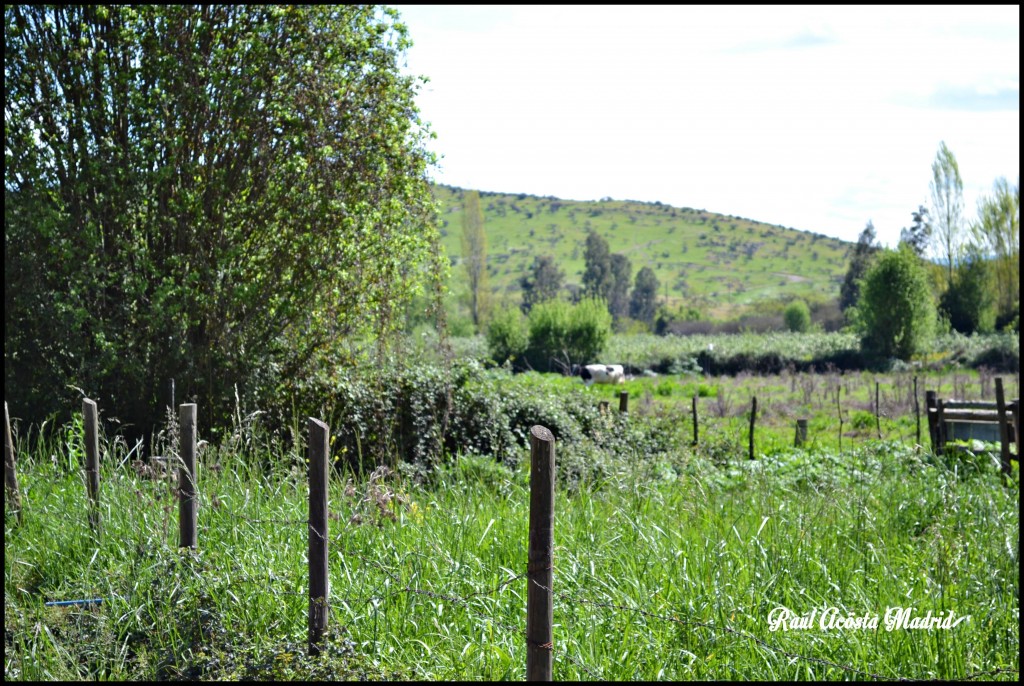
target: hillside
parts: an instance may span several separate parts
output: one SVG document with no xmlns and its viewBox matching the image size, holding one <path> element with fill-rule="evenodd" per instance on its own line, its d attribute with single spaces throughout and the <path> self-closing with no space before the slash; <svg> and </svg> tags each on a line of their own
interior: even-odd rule
<svg viewBox="0 0 1024 686">
<path fill-rule="evenodd" d="M 480 192 L 488 243 L 489 286 L 497 299 L 520 303 L 519 279 L 528 273 L 536 255 L 549 255 L 555 259 L 565 273 L 566 286 L 580 285 L 584 266 L 583 254 L 586 235 L 591 228 L 607 239 L 612 252 L 624 253 L 631 261 L 634 276 L 645 265 L 654 269 L 662 286 L 661 291 L 671 305 L 696 306 L 711 317 L 727 317 L 764 304 L 803 298 L 812 303 L 836 299 L 847 267 L 847 256 L 852 244 L 827 236 L 701 210 L 651 203 L 605 199 L 601 201 L 571 201 L 520 194 Z M 458 294 L 466 291 L 466 274 L 461 267 L 462 203 L 466 189 L 434 185 L 435 196 L 442 207 L 442 244 L 452 262 L 452 291 Z"/>
</svg>

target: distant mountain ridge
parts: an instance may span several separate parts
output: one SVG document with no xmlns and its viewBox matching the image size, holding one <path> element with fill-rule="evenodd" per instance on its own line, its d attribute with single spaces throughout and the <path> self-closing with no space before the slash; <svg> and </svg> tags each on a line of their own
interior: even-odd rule
<svg viewBox="0 0 1024 686">
<path fill-rule="evenodd" d="M 529 195 L 479 191 L 488 245 L 488 267 L 491 292 L 499 300 L 519 301 L 519 279 L 529 273 L 535 256 L 551 255 L 564 272 L 567 287 L 579 287 L 584 267 L 584 243 L 590 229 L 607 238 L 611 252 L 625 254 L 631 261 L 633 277 L 644 265 L 653 268 L 661 285 L 659 296 L 673 306 L 697 307 L 710 316 L 723 317 L 800 297 L 813 304 L 837 299 L 853 244 L 823 235 L 702 210 L 626 200 L 575 201 Z M 441 207 L 442 244 L 452 262 L 452 289 L 465 292 L 467 280 L 461 265 L 462 207 L 466 189 L 436 184 L 433 192 Z"/>
</svg>

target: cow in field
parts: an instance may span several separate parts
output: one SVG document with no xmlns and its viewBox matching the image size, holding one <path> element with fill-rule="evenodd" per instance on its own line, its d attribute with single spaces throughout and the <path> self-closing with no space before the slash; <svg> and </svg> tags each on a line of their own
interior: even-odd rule
<svg viewBox="0 0 1024 686">
<path fill-rule="evenodd" d="M 624 370 L 622 365 L 614 365 L 592 364 L 581 367 L 579 371 L 579 375 L 588 387 L 595 383 L 600 384 L 617 384 L 625 382 L 625 377 Z"/>
</svg>

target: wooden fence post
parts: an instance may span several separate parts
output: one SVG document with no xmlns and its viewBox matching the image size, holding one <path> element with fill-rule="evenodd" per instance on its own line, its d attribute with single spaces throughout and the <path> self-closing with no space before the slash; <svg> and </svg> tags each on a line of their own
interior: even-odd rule
<svg viewBox="0 0 1024 686">
<path fill-rule="evenodd" d="M 553 598 L 552 579 L 555 467 L 555 440 L 551 430 L 536 424 L 530 430 L 531 458 L 529 538 L 528 556 L 527 626 L 526 631 L 527 653 L 526 677 L 528 681 L 552 681 L 553 649 Z"/>
<path fill-rule="evenodd" d="M 936 397 L 935 429 L 936 437 L 937 453 L 944 453 L 947 436 L 944 412 L 944 404 L 943 399 Z"/>
<path fill-rule="evenodd" d="M 1020 434 L 1019 411 L 1019 398 L 1013 401 L 1010 405 L 1014 427 L 1014 435 L 1017 452 L 1018 464 L 1020 461 Z"/>
<path fill-rule="evenodd" d="M 752 396 L 752 406 L 750 419 L 749 438 L 749 459 L 754 460 L 754 442 L 755 424 L 757 409 L 757 403 L 756 396 Z"/>
<path fill-rule="evenodd" d="M 619 409 L 620 413 L 628 413 L 628 408 L 629 394 L 626 390 L 620 392 L 619 397 Z"/>
<path fill-rule="evenodd" d="M 995 387 L 997 410 L 1001 448 L 1000 456 L 1001 464 L 1001 469 L 1004 474 L 1009 474 L 1011 470 L 1009 444 L 1009 432 L 1008 419 L 1003 386 L 1002 377 L 995 377 Z"/>
<path fill-rule="evenodd" d="M 916 442 L 917 450 L 920 450 L 921 442 L 921 431 L 920 408 L 918 392 L 918 378 L 915 374 L 913 378 L 913 382 L 914 404 L 916 424 Z"/>
<path fill-rule="evenodd" d="M 179 468 L 178 488 L 179 494 L 179 546 L 195 549 L 197 545 L 197 504 L 196 471 L 197 404 L 181 404 L 179 411 L 181 458 L 182 462 Z"/>
<path fill-rule="evenodd" d="M 880 412 L 879 389 L 880 384 L 876 380 L 875 387 L 875 408 L 876 428 L 878 440 L 882 440 L 882 436 L 880 426 Z"/>
<path fill-rule="evenodd" d="M 693 444 L 695 447 L 698 443 L 698 417 L 697 400 L 698 396 L 694 395 L 692 399 L 693 434 Z"/>
<path fill-rule="evenodd" d="M 795 447 L 801 447 L 807 442 L 808 420 L 806 419 L 797 419 L 796 426 Z"/>
<path fill-rule="evenodd" d="M 308 537 L 309 590 L 308 630 L 309 656 L 319 655 L 322 641 L 328 622 L 329 579 L 328 574 L 328 489 L 329 430 L 326 424 L 313 418 L 308 418 L 309 506 Z"/>
<path fill-rule="evenodd" d="M 86 460 L 86 482 L 90 505 L 89 518 L 90 528 L 98 537 L 101 533 L 101 523 L 99 503 L 99 459 L 98 436 L 98 411 L 96 402 L 86 397 L 83 401 L 83 417 Z"/>
<path fill-rule="evenodd" d="M 23 514 L 21 497 L 15 467 L 15 457 L 7 403 L 5 400 L 5 479 L 6 491 L 11 501 L 11 508 L 16 514 L 17 525 L 23 524 Z"/>
<path fill-rule="evenodd" d="M 928 390 L 926 393 L 926 411 L 928 422 L 929 436 L 933 454 L 938 454 L 937 415 L 937 391 Z"/>
</svg>

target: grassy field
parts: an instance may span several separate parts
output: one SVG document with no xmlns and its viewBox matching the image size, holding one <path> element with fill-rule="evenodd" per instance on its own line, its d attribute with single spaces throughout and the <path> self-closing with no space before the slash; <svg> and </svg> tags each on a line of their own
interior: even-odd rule
<svg viewBox="0 0 1024 686">
<path fill-rule="evenodd" d="M 654 269 L 670 306 L 696 307 L 711 317 L 727 317 L 755 304 L 774 303 L 797 297 L 813 302 L 837 298 L 846 267 L 850 244 L 831 237 L 702 210 L 673 207 L 657 203 L 611 200 L 595 202 L 570 201 L 547 197 L 483 192 L 480 196 L 488 242 L 488 266 L 491 290 L 497 299 L 508 298 L 518 303 L 519 278 L 527 274 L 535 256 L 550 255 L 565 272 L 566 284 L 580 284 L 584 267 L 583 253 L 586 234 L 592 229 L 607 239 L 612 252 L 621 252 L 631 260 L 634 276 L 644 265 Z M 457 264 L 461 257 L 463 189 L 436 185 L 434 194 L 441 206 L 443 246 L 453 263 L 451 288 L 456 294 L 466 290 L 466 274 Z"/>
<path fill-rule="evenodd" d="M 906 413 L 906 377 L 865 375 L 726 378 L 679 375 L 632 381 L 629 418 L 613 413 L 595 428 L 606 440 L 560 447 L 555 530 L 554 678 L 580 680 L 960 678 L 1016 679 L 1019 666 L 1019 469 L 1004 485 L 987 451 L 938 460 L 914 446 Z M 77 424 L 16 440 L 26 518 L 21 528 L 5 513 L 5 679 L 522 679 L 525 673 L 525 578 L 529 497 L 527 452 L 511 469 L 486 456 L 458 455 L 424 479 L 401 467 L 369 476 L 332 478 L 329 492 L 331 605 L 329 647 L 319 659 L 306 656 L 307 492 L 303 457 L 243 426 L 201 454 L 198 552 L 178 551 L 174 479 L 141 463 L 117 436 L 104 439 L 101 540 L 91 537 L 81 470 L 82 428 Z M 838 384 L 851 425 L 872 397 L 876 378 L 886 389 L 883 441 L 876 441 L 874 415 L 845 435 L 842 452 L 832 440 L 830 384 Z M 595 403 L 620 389 L 580 389 L 578 379 L 525 373 L 510 378 L 536 394 Z M 910 608 L 913 616 L 969 617 L 950 629 L 886 628 L 886 613 Z M 746 460 L 745 403 L 755 391 L 764 410 L 757 460 Z M 977 372 L 960 371 L 924 381 L 951 394 L 985 395 Z M 695 392 L 707 413 L 699 446 L 690 446 L 686 411 Z M 813 441 L 806 449 L 792 449 L 792 412 L 810 415 Z M 810 629 L 770 627 L 780 608 L 814 618 Z M 876 620 L 876 628 L 821 627 L 821 615 Z M 647 428 L 680 433 L 670 450 L 646 444 Z M 44 600 L 105 598 L 95 606 L 45 607 Z M 175 435 L 168 429 L 158 443 L 173 456 Z M 720 414 L 714 409 L 725 397 L 733 408 Z M 1012 398 L 1018 390 L 1016 377 L 1005 379 Z"/>
</svg>

